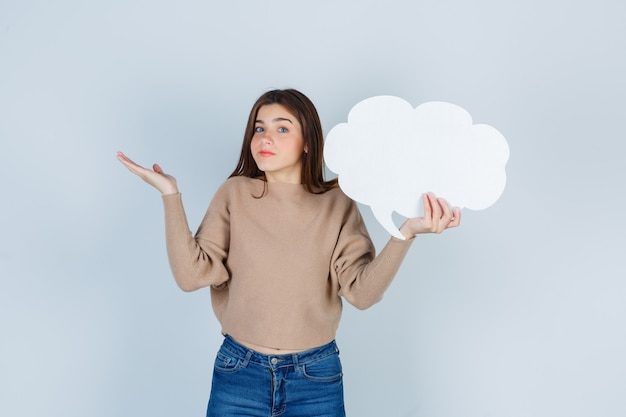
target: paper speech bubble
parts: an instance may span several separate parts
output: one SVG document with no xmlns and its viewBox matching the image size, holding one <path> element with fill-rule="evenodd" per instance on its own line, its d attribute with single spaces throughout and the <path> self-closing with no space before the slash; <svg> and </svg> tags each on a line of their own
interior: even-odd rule
<svg viewBox="0 0 626 417">
<path fill-rule="evenodd" d="M 340 187 L 351 199 L 370 206 L 376 219 L 392 235 L 404 240 L 392 218 L 393 211 L 407 218 L 423 216 L 421 194 L 431 191 L 444 198 L 453 206 L 475 210 L 485 209 L 495 203 L 504 190 L 506 181 L 505 166 L 509 157 L 509 147 L 503 135 L 493 127 L 483 124 L 473 124 L 469 113 L 457 105 L 445 102 L 427 102 L 415 108 L 402 98 L 391 96 L 378 96 L 361 101 L 350 110 L 347 123 L 341 123 L 332 128 L 326 139 L 324 157 L 327 167 L 338 175 Z"/>
</svg>

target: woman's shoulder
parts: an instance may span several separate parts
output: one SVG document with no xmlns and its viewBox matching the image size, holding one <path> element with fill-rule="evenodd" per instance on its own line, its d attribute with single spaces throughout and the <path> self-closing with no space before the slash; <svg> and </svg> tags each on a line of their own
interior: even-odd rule
<svg viewBox="0 0 626 417">
<path fill-rule="evenodd" d="M 318 194 L 325 199 L 333 204 L 333 205 L 348 208 L 352 208 L 355 204 L 354 200 L 353 200 L 343 192 L 339 185 L 335 185 L 335 186 L 321 194 Z"/>
</svg>

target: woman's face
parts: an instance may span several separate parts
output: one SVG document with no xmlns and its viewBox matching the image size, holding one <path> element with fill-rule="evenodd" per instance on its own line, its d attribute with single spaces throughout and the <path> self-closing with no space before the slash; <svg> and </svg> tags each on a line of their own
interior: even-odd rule
<svg viewBox="0 0 626 417">
<path fill-rule="evenodd" d="M 280 104 L 263 105 L 258 111 L 255 126 L 255 131 L 251 143 L 251 151 L 254 159 L 259 169 L 264 172 L 268 182 L 301 183 L 302 159 L 303 152 L 307 151 L 302 134 L 302 128 L 296 117 Z"/>
</svg>

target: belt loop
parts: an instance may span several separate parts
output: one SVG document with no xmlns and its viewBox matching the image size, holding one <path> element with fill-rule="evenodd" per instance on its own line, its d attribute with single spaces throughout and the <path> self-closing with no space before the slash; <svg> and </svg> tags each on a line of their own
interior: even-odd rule
<svg viewBox="0 0 626 417">
<path fill-rule="evenodd" d="M 299 373 L 300 372 L 301 372 L 299 364 L 298 357 L 299 356 L 297 353 L 293 353 L 295 354 L 292 354 L 292 359 L 294 367 L 294 370 Z"/>
<path fill-rule="evenodd" d="M 252 354 L 253 356 L 253 352 L 252 350 L 248 350 L 244 359 L 241 365 L 245 368 L 249 364 Z"/>
</svg>

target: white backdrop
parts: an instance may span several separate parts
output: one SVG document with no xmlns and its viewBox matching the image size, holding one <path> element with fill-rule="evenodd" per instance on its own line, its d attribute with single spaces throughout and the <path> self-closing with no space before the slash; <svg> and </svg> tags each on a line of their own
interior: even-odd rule
<svg viewBox="0 0 626 417">
<path fill-rule="evenodd" d="M 179 180 L 192 229 L 196 229 L 216 188 L 235 167 L 247 113 L 254 100 L 268 88 L 296 87 L 311 97 L 318 107 L 325 130 L 345 120 L 350 107 L 366 97 L 384 94 L 399 95 L 415 105 L 430 100 L 452 101 L 468 110 L 476 123 L 488 123 L 502 132 L 511 148 L 506 192 L 494 206 L 482 212 L 464 211 L 463 226 L 439 236 L 419 237 L 383 302 L 362 313 L 347 305 L 338 336 L 345 372 L 347 410 L 350 416 L 487 417 L 626 416 L 626 281 L 624 125 L 626 89 L 626 7 L 622 1 L 501 0 L 248 2 L 114 0 L 105 2 L 0 0 L 0 207 L 0 416 L 202 416 L 206 410 L 213 357 L 221 340 L 206 291 L 184 294 L 174 285 L 165 256 L 162 207 L 158 193 L 131 175 L 114 157 L 119 149 L 145 165 L 158 162 Z M 379 249 L 388 237 L 364 206 L 363 212 Z"/>
</svg>

